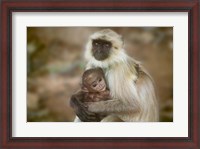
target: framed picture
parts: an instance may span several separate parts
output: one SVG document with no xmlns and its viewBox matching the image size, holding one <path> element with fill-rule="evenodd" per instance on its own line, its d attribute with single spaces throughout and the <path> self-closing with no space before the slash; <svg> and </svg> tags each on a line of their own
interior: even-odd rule
<svg viewBox="0 0 200 149">
<path fill-rule="evenodd" d="M 183 0 L 171 1 L 109 1 L 88 0 L 64 1 L 37 1 L 33 0 L 27 1 L 21 0 L 17 1 L 1 1 L 1 90 L 0 143 L 0 148 L 124 148 L 184 148 L 198 149 L 200 138 L 200 123 L 199 118 L 200 108 L 198 91 L 199 83 L 198 77 L 199 71 L 199 1 L 187 1 Z"/>
</svg>

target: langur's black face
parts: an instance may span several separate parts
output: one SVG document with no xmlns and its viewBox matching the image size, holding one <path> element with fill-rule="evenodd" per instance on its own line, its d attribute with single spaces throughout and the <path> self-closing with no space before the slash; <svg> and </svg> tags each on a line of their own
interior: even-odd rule
<svg viewBox="0 0 200 149">
<path fill-rule="evenodd" d="M 111 42 L 105 40 L 99 39 L 95 39 L 97 40 L 93 40 L 92 45 L 92 53 L 96 60 L 100 60 L 99 61 L 107 59 L 109 56 L 112 45 Z"/>
</svg>

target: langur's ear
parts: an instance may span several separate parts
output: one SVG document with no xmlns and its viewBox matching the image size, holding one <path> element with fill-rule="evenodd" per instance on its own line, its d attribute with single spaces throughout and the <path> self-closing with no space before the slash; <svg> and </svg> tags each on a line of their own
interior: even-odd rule
<svg viewBox="0 0 200 149">
<path fill-rule="evenodd" d="M 81 90 L 84 92 L 89 92 L 87 88 L 86 87 L 82 85 Z"/>
</svg>

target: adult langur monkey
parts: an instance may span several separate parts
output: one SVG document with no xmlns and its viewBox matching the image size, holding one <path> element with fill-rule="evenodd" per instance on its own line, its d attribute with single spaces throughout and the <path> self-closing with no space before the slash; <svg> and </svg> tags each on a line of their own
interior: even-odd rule
<svg viewBox="0 0 200 149">
<path fill-rule="evenodd" d="M 104 71 L 112 99 L 110 100 L 95 102 L 91 102 L 86 105 L 78 100 L 71 100 L 71 104 L 75 107 L 75 111 L 78 117 L 76 117 L 75 121 L 99 121 L 94 113 L 109 115 L 101 121 L 116 121 L 112 119 L 117 117 L 121 120 L 127 122 L 154 122 L 158 121 L 159 117 L 158 107 L 153 81 L 145 69 L 141 65 L 140 63 L 128 56 L 125 52 L 123 48 L 123 42 L 120 35 L 113 31 L 109 29 L 105 29 L 91 35 L 88 42 L 86 46 L 85 57 L 87 61 L 86 69 L 98 67 L 101 67 Z"/>
</svg>

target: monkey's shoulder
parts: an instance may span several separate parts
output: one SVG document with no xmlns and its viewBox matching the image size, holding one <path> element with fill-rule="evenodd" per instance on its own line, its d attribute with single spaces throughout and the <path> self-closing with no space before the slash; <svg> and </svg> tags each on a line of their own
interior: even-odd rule
<svg viewBox="0 0 200 149">
<path fill-rule="evenodd" d="M 151 76 L 145 68 L 140 64 L 136 63 L 135 66 L 135 68 L 137 72 L 137 80 L 134 82 L 138 83 L 143 81 L 144 80 L 149 80 L 153 81 L 152 77 Z"/>
</svg>

